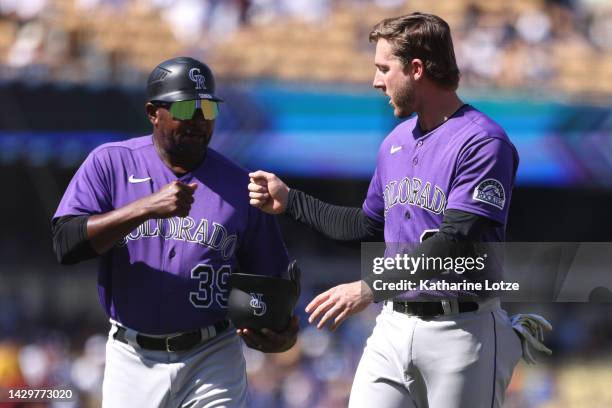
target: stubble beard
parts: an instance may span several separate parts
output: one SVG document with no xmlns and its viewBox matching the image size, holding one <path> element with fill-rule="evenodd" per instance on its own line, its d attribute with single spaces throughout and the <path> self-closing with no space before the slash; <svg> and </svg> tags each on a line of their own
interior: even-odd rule
<svg viewBox="0 0 612 408">
<path fill-rule="evenodd" d="M 394 115 L 399 118 L 404 118 L 410 116 L 414 111 L 414 95 L 413 88 L 410 84 L 406 82 L 402 87 L 398 89 L 396 94 L 393 99 L 394 111 Z"/>
<path fill-rule="evenodd" d="M 198 155 L 206 150 L 211 139 L 211 135 L 201 135 L 203 136 L 198 136 L 194 139 L 180 137 L 173 139 L 172 144 L 169 150 L 173 153 L 179 155 Z"/>
</svg>

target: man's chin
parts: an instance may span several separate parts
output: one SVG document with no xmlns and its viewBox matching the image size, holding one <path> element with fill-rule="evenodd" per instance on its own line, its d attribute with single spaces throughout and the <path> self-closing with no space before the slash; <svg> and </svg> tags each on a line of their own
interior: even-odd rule
<svg viewBox="0 0 612 408">
<path fill-rule="evenodd" d="M 179 139 L 176 144 L 176 147 L 182 150 L 186 149 L 191 150 L 201 150 L 205 149 L 209 142 L 210 138 L 201 135 L 195 136 L 184 136 Z"/>
<path fill-rule="evenodd" d="M 412 115 L 413 112 L 411 112 L 397 108 L 396 106 L 394 109 L 394 116 L 401 119 L 402 118 L 406 118 Z"/>
<path fill-rule="evenodd" d="M 178 154 L 187 154 L 191 153 L 200 152 L 206 149 L 207 145 L 206 140 L 184 140 L 175 145 L 173 151 Z"/>
</svg>

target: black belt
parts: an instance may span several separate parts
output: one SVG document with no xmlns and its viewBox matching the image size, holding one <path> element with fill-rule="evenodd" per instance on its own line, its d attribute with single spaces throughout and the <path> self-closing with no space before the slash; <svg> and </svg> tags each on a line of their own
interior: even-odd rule
<svg viewBox="0 0 612 408">
<path fill-rule="evenodd" d="M 393 302 L 393 310 L 400 313 L 422 317 L 434 317 L 444 315 L 477 311 L 479 307 L 478 302 L 462 301 L 449 301 L 457 306 L 454 311 L 449 303 L 446 307 L 442 301 L 428 302 L 395 301 Z"/>
<path fill-rule="evenodd" d="M 173 352 L 190 350 L 201 343 L 214 337 L 227 329 L 230 324 L 228 320 L 221 320 L 212 325 L 214 332 L 209 336 L 203 336 L 201 330 L 186 332 L 166 337 L 154 337 L 141 334 L 137 334 L 136 341 L 141 348 L 151 350 Z M 113 339 L 129 344 L 126 338 L 126 328 L 119 325 Z"/>
</svg>

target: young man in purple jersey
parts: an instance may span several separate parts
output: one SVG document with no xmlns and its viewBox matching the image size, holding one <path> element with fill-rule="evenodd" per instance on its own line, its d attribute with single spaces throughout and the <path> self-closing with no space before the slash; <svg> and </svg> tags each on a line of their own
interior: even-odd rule
<svg viewBox="0 0 612 408">
<path fill-rule="evenodd" d="M 298 329 L 295 317 L 285 332 L 233 330 L 227 318 L 228 277 L 234 271 L 278 276 L 286 271 L 289 259 L 275 219 L 249 206 L 245 186 L 249 179 L 247 172 L 209 147 L 221 99 L 216 95 L 213 74 L 206 65 L 191 58 L 179 57 L 161 63 L 150 74 L 147 84 L 146 114 L 153 127 L 152 135 L 102 145 L 90 153 L 71 181 L 52 220 L 55 251 L 61 263 L 70 264 L 94 257 L 100 257 L 98 288 L 100 301 L 112 323 L 107 345 L 103 398 L 103 407 L 242 407 L 247 405 L 246 371 L 239 336 L 251 347 L 267 352 L 285 351 L 295 343 Z"/>
<path fill-rule="evenodd" d="M 417 246 L 409 255 L 421 257 L 470 256 L 469 246 L 461 243 L 503 241 L 511 195 L 518 164 L 518 154 L 502 128 L 487 116 L 460 100 L 456 92 L 459 76 L 448 24 L 436 15 L 414 13 L 405 16 L 383 20 L 370 32 L 370 41 L 376 43 L 374 87 L 387 95 L 395 116 L 405 118 L 417 114 L 396 127 L 382 143 L 377 158 L 377 165 L 362 208 L 335 207 L 287 186 L 272 174 L 261 171 L 251 173 L 249 187 L 252 205 L 272 214 L 285 213 L 332 238 L 343 240 L 375 241 L 381 234 L 390 249 L 396 244 L 413 244 Z M 374 330 L 366 345 L 354 379 L 349 407 L 403 407 L 453 408 L 500 407 L 514 368 L 521 355 L 521 343 L 497 297 L 492 292 L 419 288 L 391 293 L 376 290 L 374 280 L 369 276 L 359 281 L 337 286 L 317 296 L 307 307 L 310 322 L 318 321 L 319 329 L 328 324 L 332 331 L 349 316 L 361 311 L 374 301 L 386 301 Z M 407 277 L 405 270 L 385 271 L 387 280 Z M 497 279 L 494 270 L 485 270 L 484 278 Z M 425 276 L 426 271 L 418 269 L 414 276 Z M 456 252 L 465 247 L 467 253 Z M 426 275 L 434 280 L 442 277 Z M 470 280 L 469 273 L 461 278 Z"/>
</svg>

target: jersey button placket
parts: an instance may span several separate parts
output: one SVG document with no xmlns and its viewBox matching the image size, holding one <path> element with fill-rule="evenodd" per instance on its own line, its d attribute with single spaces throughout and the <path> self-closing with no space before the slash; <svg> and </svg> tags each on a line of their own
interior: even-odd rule
<svg viewBox="0 0 612 408">
<path fill-rule="evenodd" d="M 415 155 L 412 160 L 413 167 L 414 165 L 415 167 L 418 163 L 418 157 Z M 423 140 L 418 140 L 416 144 L 416 148 L 418 149 L 418 148 L 422 147 L 423 143 Z"/>
</svg>

